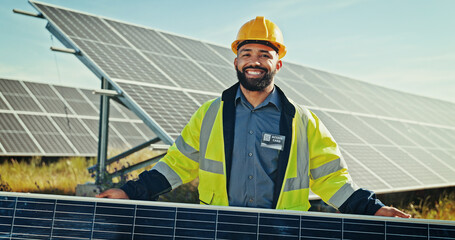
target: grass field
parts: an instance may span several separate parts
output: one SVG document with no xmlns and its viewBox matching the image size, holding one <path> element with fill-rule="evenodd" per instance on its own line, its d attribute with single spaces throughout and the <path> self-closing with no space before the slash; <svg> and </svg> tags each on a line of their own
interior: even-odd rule
<svg viewBox="0 0 455 240">
<path fill-rule="evenodd" d="M 31 159 L 18 161 L 14 159 L 5 159 L 0 162 L 0 191 L 43 193 L 70 195 L 74 195 L 77 184 L 82 184 L 88 182 L 94 182 L 94 176 L 88 173 L 87 168 L 95 163 L 95 159 L 77 158 L 64 158 L 56 160 L 44 161 L 37 157 Z M 394 206 L 404 210 L 409 213 L 415 218 L 449 220 L 455 220 L 455 188 L 448 188 L 442 190 L 436 189 L 405 193 L 384 195 L 379 197 L 385 204 Z M 161 201 L 181 202 L 196 203 L 198 199 L 196 191 L 197 181 L 194 181 L 160 197 Z M 119 163 L 108 167 L 108 171 L 112 171 L 134 163 L 135 159 L 147 159 L 157 154 L 156 152 L 144 151 L 133 154 L 133 155 Z M 136 178 L 141 170 L 129 174 L 122 179 L 117 179 L 105 186 L 108 187 L 118 182 Z"/>
</svg>

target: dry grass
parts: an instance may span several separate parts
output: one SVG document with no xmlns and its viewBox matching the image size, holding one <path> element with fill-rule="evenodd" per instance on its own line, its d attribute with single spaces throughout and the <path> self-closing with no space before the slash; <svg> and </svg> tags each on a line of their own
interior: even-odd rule
<svg viewBox="0 0 455 240">
<path fill-rule="evenodd" d="M 0 165 L 0 185 L 4 187 L 6 191 L 9 187 L 9 191 L 20 192 L 47 193 L 69 195 L 74 195 L 76 185 L 79 183 L 83 183 L 93 180 L 86 168 L 95 162 L 93 159 L 88 160 L 81 157 L 59 159 L 58 161 L 52 161 L 48 162 L 42 161 L 40 157 L 36 157 L 31 159 L 18 161 L 13 159 L 3 161 Z"/>
<path fill-rule="evenodd" d="M 415 218 L 429 219 L 450 220 L 455 221 L 455 191 L 447 192 L 449 191 L 443 191 L 441 195 L 440 194 L 438 199 L 433 199 L 433 201 L 431 196 L 429 196 L 424 199 L 419 200 L 417 203 L 413 202 L 404 208 L 406 212 L 410 213 Z"/>
</svg>

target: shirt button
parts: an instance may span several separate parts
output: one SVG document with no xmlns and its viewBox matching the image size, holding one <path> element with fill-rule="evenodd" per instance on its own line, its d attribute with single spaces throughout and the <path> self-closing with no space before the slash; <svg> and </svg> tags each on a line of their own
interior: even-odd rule
<svg viewBox="0 0 455 240">
<path fill-rule="evenodd" d="M 251 153 L 248 153 L 248 156 L 251 156 L 249 157 L 253 156 L 253 153 L 249 152 Z"/>
<path fill-rule="evenodd" d="M 252 198 L 250 198 L 249 201 L 251 203 L 255 200 Z"/>
<path fill-rule="evenodd" d="M 253 176 L 251 175 L 247 178 L 252 179 L 253 179 Z"/>
<path fill-rule="evenodd" d="M 250 129 L 249 134 L 253 134 L 254 132 L 255 131 L 251 130 Z"/>
</svg>

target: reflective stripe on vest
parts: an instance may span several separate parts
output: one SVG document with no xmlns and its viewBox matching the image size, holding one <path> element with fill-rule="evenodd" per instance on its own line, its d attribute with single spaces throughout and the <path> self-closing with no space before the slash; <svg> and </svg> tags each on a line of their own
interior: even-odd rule
<svg viewBox="0 0 455 240">
<path fill-rule="evenodd" d="M 347 168 L 346 163 L 339 158 L 334 160 L 333 160 L 318 167 L 310 170 L 312 175 L 313 179 L 317 179 L 321 177 L 323 177 L 327 175 L 338 171 L 344 168 Z"/>
<path fill-rule="evenodd" d="M 220 107 L 221 98 L 220 97 L 213 101 L 213 102 L 208 109 L 204 117 L 201 125 L 200 138 L 200 160 L 199 158 L 200 169 L 206 171 L 218 174 L 224 174 L 224 167 L 222 162 L 209 159 L 205 158 L 206 154 L 207 147 L 209 139 L 214 123 Z"/>
<path fill-rule="evenodd" d="M 194 162 L 199 162 L 199 152 L 184 141 L 183 137 L 180 134 L 179 137 L 176 139 L 175 144 L 179 151 L 184 155 L 191 160 L 196 161 Z"/>
<path fill-rule="evenodd" d="M 297 163 L 297 176 L 294 178 L 287 178 L 283 191 L 284 192 L 302 189 L 309 188 L 309 178 L 308 174 L 309 162 L 308 143 L 307 136 L 307 131 L 306 127 L 308 123 L 308 118 L 301 117 L 302 113 L 298 112 L 296 107 L 296 115 L 294 121 L 302 120 L 300 127 L 298 122 L 294 122 L 292 127 L 294 128 L 295 134 L 293 141 L 297 141 L 296 151 Z M 288 160 L 291 161 L 291 159 Z"/>
</svg>

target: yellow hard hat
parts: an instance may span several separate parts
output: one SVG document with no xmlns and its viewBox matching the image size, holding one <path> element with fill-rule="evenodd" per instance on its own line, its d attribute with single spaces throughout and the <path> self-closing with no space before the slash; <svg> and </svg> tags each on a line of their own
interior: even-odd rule
<svg viewBox="0 0 455 240">
<path fill-rule="evenodd" d="M 262 16 L 259 16 L 254 19 L 249 21 L 242 26 L 239 31 L 236 39 L 231 46 L 232 51 L 237 55 L 237 51 L 243 44 L 248 43 L 259 43 L 267 45 L 271 47 L 277 51 L 280 59 L 285 56 L 286 52 L 286 48 L 283 42 L 283 36 L 281 31 L 276 24 L 266 19 Z"/>
</svg>

